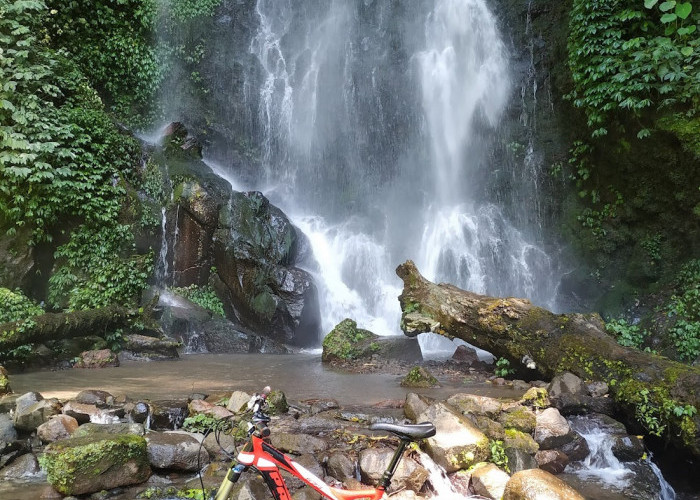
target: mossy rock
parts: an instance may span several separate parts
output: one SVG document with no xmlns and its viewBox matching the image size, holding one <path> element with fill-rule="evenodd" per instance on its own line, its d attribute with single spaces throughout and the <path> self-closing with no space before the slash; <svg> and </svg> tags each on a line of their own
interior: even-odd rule
<svg viewBox="0 0 700 500">
<path fill-rule="evenodd" d="M 335 327 L 323 340 L 323 347 L 322 360 L 326 362 L 339 360 L 342 361 L 350 361 L 370 357 L 381 349 L 377 342 L 378 336 L 371 332 L 357 327 L 356 321 L 346 318 Z"/>
<path fill-rule="evenodd" d="M 505 431 L 504 448 L 508 449 L 511 448 L 520 450 L 530 455 L 534 455 L 539 450 L 539 446 L 532 436 L 517 429 L 507 428 Z"/>
<path fill-rule="evenodd" d="M 498 420 L 506 429 L 511 428 L 519 430 L 526 433 L 530 433 L 534 431 L 536 424 L 536 416 L 534 412 L 528 408 L 523 406 L 515 406 L 502 412 L 498 419 Z"/>
<path fill-rule="evenodd" d="M 145 482 L 151 474 L 147 453 L 147 445 L 144 437 L 133 435 L 112 435 L 102 434 L 68 439 L 55 442 L 49 445 L 40 459 L 41 466 L 46 472 L 49 483 L 58 491 L 64 495 L 80 495 Z"/>
<path fill-rule="evenodd" d="M 268 396 L 266 400 L 268 405 L 268 413 L 275 415 L 279 415 L 287 413 L 289 406 L 285 394 L 281 391 L 272 391 Z"/>
<path fill-rule="evenodd" d="M 6 369 L 0 364 L 0 396 L 11 393 L 12 392 L 9 383 L 9 375 Z"/>
<path fill-rule="evenodd" d="M 422 388 L 426 388 L 439 386 L 437 379 L 428 371 L 424 367 L 417 366 L 412 368 L 406 376 L 401 382 L 401 387 Z"/>
<path fill-rule="evenodd" d="M 548 392 L 545 388 L 533 387 L 527 390 L 520 400 L 520 404 L 539 409 L 548 408 L 551 404 Z"/>
</svg>

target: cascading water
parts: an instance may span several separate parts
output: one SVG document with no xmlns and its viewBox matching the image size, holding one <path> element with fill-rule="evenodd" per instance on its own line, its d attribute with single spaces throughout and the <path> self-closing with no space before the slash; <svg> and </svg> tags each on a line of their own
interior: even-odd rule
<svg viewBox="0 0 700 500">
<path fill-rule="evenodd" d="M 221 59 L 210 59 L 213 77 L 209 97 L 216 104 L 207 117 L 218 131 L 231 120 L 233 104 L 224 93 L 245 98 L 245 117 L 237 118 L 235 134 L 215 133 L 205 153 L 214 165 L 233 165 L 229 179 L 249 189 L 258 189 L 285 211 L 310 239 L 318 265 L 313 271 L 321 296 L 322 328 L 326 332 L 347 316 L 357 320 L 359 325 L 381 334 L 398 334 L 400 313 L 397 300 L 402 285 L 393 272 L 398 264 L 411 258 L 428 279 L 447 282 L 480 293 L 523 296 L 552 308 L 556 281 L 553 263 L 542 248 L 538 225 L 510 218 L 507 214 L 519 211 L 491 190 L 496 171 L 505 167 L 493 156 L 494 149 L 508 139 L 499 135 L 503 112 L 512 96 L 507 54 L 485 0 L 445 0 L 406 2 L 383 0 L 257 0 L 254 13 L 236 24 L 235 16 L 221 15 L 211 33 L 218 51 L 230 59 L 231 75 L 223 75 Z M 243 43 L 232 34 L 237 29 L 248 29 L 248 57 L 228 47 Z M 536 197 L 537 180 L 524 178 L 519 188 Z"/>
</svg>

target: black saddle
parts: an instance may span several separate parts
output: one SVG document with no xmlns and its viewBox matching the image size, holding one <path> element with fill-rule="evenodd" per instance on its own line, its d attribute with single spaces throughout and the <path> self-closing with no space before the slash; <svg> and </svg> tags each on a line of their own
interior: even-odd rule
<svg viewBox="0 0 700 500">
<path fill-rule="evenodd" d="M 375 431 L 387 431 L 396 435 L 403 440 L 417 440 L 434 436 L 436 433 L 436 427 L 430 422 L 424 422 L 416 424 L 406 424 L 402 425 L 386 423 L 377 423 L 370 425 L 369 429 Z"/>
</svg>

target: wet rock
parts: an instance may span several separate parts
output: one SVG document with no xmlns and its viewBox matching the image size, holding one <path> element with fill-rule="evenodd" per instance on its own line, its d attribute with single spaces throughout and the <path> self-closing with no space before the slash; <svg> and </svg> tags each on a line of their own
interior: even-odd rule
<svg viewBox="0 0 700 500">
<path fill-rule="evenodd" d="M 119 421 L 119 419 L 125 415 L 124 409 L 120 407 L 108 408 L 100 408 L 93 404 L 85 404 L 74 401 L 69 401 L 64 405 L 62 410 L 63 414 L 68 415 L 76 419 L 80 425 L 88 422 L 107 423 L 114 423 Z"/>
<path fill-rule="evenodd" d="M 213 460 L 224 461 L 229 461 L 231 458 L 236 456 L 237 446 L 237 442 L 234 437 L 227 433 L 219 433 L 217 442 L 217 436 L 212 432 L 207 435 L 203 441 L 203 445 Z"/>
<path fill-rule="evenodd" d="M 271 439 L 273 446 L 283 451 L 296 454 L 309 453 L 316 453 L 328 449 L 328 443 L 324 440 L 315 436 L 297 433 L 278 432 L 272 434 Z"/>
<path fill-rule="evenodd" d="M 229 418 L 234 414 L 222 406 L 215 405 L 203 400 L 191 400 L 188 405 L 188 415 L 191 416 L 202 414 L 219 420 Z"/>
<path fill-rule="evenodd" d="M 150 475 L 151 471 L 148 461 L 145 438 L 139 436 L 123 435 L 121 436 L 93 436 L 57 441 L 47 446 L 41 460 L 42 468 L 46 470 L 49 483 L 63 495 L 80 495 L 144 482 Z"/>
<path fill-rule="evenodd" d="M 119 354 L 120 360 L 156 360 L 177 359 L 179 356 L 177 350 L 180 345 L 179 343 L 171 340 L 163 339 L 137 334 L 125 335 L 123 349 Z"/>
<path fill-rule="evenodd" d="M 30 445 L 26 440 L 20 441 L 6 442 L 0 441 L 0 469 L 14 460 L 18 457 L 31 451 Z"/>
<path fill-rule="evenodd" d="M 566 443 L 559 448 L 559 450 L 566 454 L 570 462 L 578 461 L 582 461 L 589 455 L 590 451 L 588 444 L 584 438 L 578 432 L 573 432 L 573 438 L 570 442 Z"/>
<path fill-rule="evenodd" d="M 535 440 L 528 434 L 516 429 L 505 429 L 505 436 L 503 445 L 505 449 L 514 448 L 521 450 L 527 454 L 534 455 L 539 450 L 539 446 Z"/>
<path fill-rule="evenodd" d="M 75 401 L 78 403 L 89 405 L 94 405 L 100 407 L 106 407 L 114 404 L 114 397 L 108 392 L 100 390 L 83 390 L 76 396 Z"/>
<path fill-rule="evenodd" d="M 317 399 L 310 401 L 306 401 L 309 405 L 309 412 L 313 415 L 326 411 L 328 411 L 341 408 L 339 404 L 336 400 L 332 399 Z"/>
<path fill-rule="evenodd" d="M 538 467 L 537 463 L 534 457 L 534 454 L 530 454 L 523 450 L 518 448 L 504 446 L 506 455 L 508 458 L 508 467 L 511 473 L 515 473 L 523 470 L 534 469 Z"/>
<path fill-rule="evenodd" d="M 231 395 L 227 404 L 226 408 L 230 411 L 235 414 L 247 410 L 247 405 L 251 398 L 251 395 L 242 391 L 234 391 Z"/>
<path fill-rule="evenodd" d="M 609 389 L 608 384 L 602 381 L 594 381 L 586 384 L 586 388 L 591 397 L 602 397 L 609 393 Z"/>
<path fill-rule="evenodd" d="M 506 428 L 510 428 L 519 430 L 525 433 L 533 433 L 537 423 L 537 418 L 534 412 L 530 409 L 524 406 L 517 405 L 506 409 L 498 416 L 498 421 Z"/>
<path fill-rule="evenodd" d="M 15 428 L 20 431 L 33 432 L 42 424 L 47 421 L 50 417 L 61 413 L 61 403 L 56 399 L 43 400 L 43 398 L 37 401 L 35 396 L 42 397 L 36 393 L 30 393 L 17 400 L 17 406 L 13 420 Z"/>
<path fill-rule="evenodd" d="M 86 351 L 81 354 L 77 363 L 75 363 L 74 368 L 84 368 L 89 369 L 111 367 L 115 367 L 119 366 L 119 361 L 116 353 L 108 349 L 101 349 L 99 350 L 94 350 Z"/>
<path fill-rule="evenodd" d="M 491 440 L 503 440 L 505 435 L 505 427 L 500 423 L 485 416 L 481 415 L 467 414 L 466 416 L 474 423 L 476 427 L 486 434 Z"/>
<path fill-rule="evenodd" d="M 405 402 L 403 407 L 406 417 L 416 422 L 418 417 L 432 402 L 432 400 L 424 396 L 413 393 L 408 393 L 406 396 Z"/>
<path fill-rule="evenodd" d="M 145 436 L 149 463 L 153 468 L 162 469 L 188 471 L 195 471 L 199 470 L 210 461 L 209 455 L 205 448 L 200 446 L 200 442 L 194 437 L 185 432 L 150 432 Z"/>
<path fill-rule="evenodd" d="M 351 361 L 365 358 L 369 358 L 378 351 L 378 345 L 375 343 L 379 336 L 365 329 L 358 328 L 357 323 L 351 319 L 346 318 L 334 327 L 326 336 L 323 341 L 322 361 L 326 362 L 339 361 Z"/>
<path fill-rule="evenodd" d="M 16 406 L 16 402 L 21 396 L 18 394 L 9 394 L 5 395 L 0 395 L 0 414 L 4 413 L 8 413 L 15 410 Z"/>
<path fill-rule="evenodd" d="M 452 360 L 469 365 L 479 362 L 479 359 L 475 349 L 468 346 L 462 344 L 458 346 L 452 356 Z"/>
<path fill-rule="evenodd" d="M 565 372 L 555 376 L 550 384 L 548 388 L 549 395 L 553 400 L 564 394 L 579 395 L 586 395 L 586 389 L 582 380 L 577 376 L 569 372 Z"/>
<path fill-rule="evenodd" d="M 25 453 L 15 459 L 6 466 L 0 470 L 0 479 L 22 479 L 37 476 L 41 471 L 37 458 L 31 453 Z"/>
<path fill-rule="evenodd" d="M 148 404 L 144 402 L 138 402 L 134 404 L 128 404 L 124 407 L 126 416 L 135 423 L 141 424 L 145 423 L 147 419 L 150 412 L 150 409 Z"/>
<path fill-rule="evenodd" d="M 492 419 L 497 417 L 502 410 L 503 404 L 496 399 L 488 397 L 461 393 L 454 395 L 447 399 L 447 403 L 465 414 L 469 413 L 477 415 L 484 415 Z"/>
<path fill-rule="evenodd" d="M 569 425 L 565 418 L 554 408 L 548 408 L 536 416 L 536 426 L 534 436 L 536 442 L 540 445 L 540 449 L 551 449 L 558 448 L 571 441 L 574 437 Z"/>
<path fill-rule="evenodd" d="M 540 450 L 534 455 L 539 468 L 553 474 L 558 474 L 562 473 L 569 462 L 569 460 L 565 453 L 559 450 Z"/>
<path fill-rule="evenodd" d="M 377 485 L 381 479 L 394 454 L 394 450 L 386 448 L 379 449 L 375 448 L 366 448 L 359 453 L 359 467 L 362 480 L 365 484 Z M 392 489 L 397 490 L 407 488 L 418 493 L 428 477 L 428 471 L 421 466 L 411 458 L 404 456 L 400 462 L 391 483 Z"/>
<path fill-rule="evenodd" d="M 635 500 L 643 500 L 667 498 L 662 492 L 662 487 L 658 477 L 654 472 L 649 461 L 641 461 L 639 462 L 633 462 L 626 464 L 632 473 L 632 478 L 626 484 L 622 491 L 622 493 L 626 499 Z"/>
<path fill-rule="evenodd" d="M 344 482 L 346 479 L 355 477 L 355 464 L 346 454 L 339 452 L 334 452 L 329 458 L 326 465 L 329 475 L 330 475 L 339 481 Z"/>
<path fill-rule="evenodd" d="M 480 464 L 475 467 L 472 473 L 471 482 L 473 489 L 476 494 L 489 499 L 499 500 L 502 498 L 506 485 L 510 478 L 508 474 L 501 470 L 494 464 L 489 463 L 487 464 Z"/>
<path fill-rule="evenodd" d="M 76 419 L 67 415 L 55 415 L 46 422 L 40 425 L 37 429 L 37 436 L 45 443 L 49 443 L 70 437 L 78 428 L 78 423 Z"/>
<path fill-rule="evenodd" d="M 13 441 L 17 439 L 17 432 L 14 426 L 13 419 L 9 414 L 5 413 L 0 413 L 0 442 L 9 442 Z"/>
<path fill-rule="evenodd" d="M 490 454 L 488 438 L 465 417 L 459 414 L 450 407 L 443 403 L 437 403 L 430 406 L 418 416 L 418 421 L 428 421 L 433 422 L 437 430 L 436 435 L 425 440 L 427 452 L 433 460 L 444 468 L 448 473 L 461 469 L 467 468 L 476 463 L 486 460 Z"/>
<path fill-rule="evenodd" d="M 586 500 L 578 492 L 552 474 L 540 469 L 530 469 L 515 473 L 507 483 L 502 500 L 541 500 L 546 498 L 548 500 Z"/>
<path fill-rule="evenodd" d="M 612 447 L 613 455 L 621 461 L 628 462 L 640 460 L 644 455 L 646 451 L 642 438 L 638 436 L 625 435 L 627 436 L 619 436 L 615 437 L 615 441 Z"/>
<path fill-rule="evenodd" d="M 173 430 L 182 427 L 184 420 L 188 415 L 188 405 L 186 401 L 168 400 L 156 401 L 150 403 L 151 414 L 150 428 L 154 430 Z"/>
<path fill-rule="evenodd" d="M 98 423 L 86 423 L 78 427 L 73 434 L 72 437 L 78 437 L 100 435 L 135 435 L 142 436 L 146 433 L 142 425 L 134 423 L 119 423 L 102 424 Z"/>
<path fill-rule="evenodd" d="M 564 415 L 586 415 L 592 413 L 596 413 L 610 415 L 615 415 L 617 410 L 615 402 L 612 398 L 604 397 L 592 397 L 584 395 L 574 395 L 565 393 L 561 395 L 553 401 L 554 406 Z"/>
</svg>

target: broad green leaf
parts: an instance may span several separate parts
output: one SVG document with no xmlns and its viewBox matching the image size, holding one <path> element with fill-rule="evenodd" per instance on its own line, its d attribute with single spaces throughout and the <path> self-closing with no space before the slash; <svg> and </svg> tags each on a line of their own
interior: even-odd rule
<svg viewBox="0 0 700 500">
<path fill-rule="evenodd" d="M 692 5 L 688 2 L 684 2 L 686 3 L 681 3 L 676 5 L 675 12 L 677 16 L 681 19 L 686 19 L 689 15 L 692 10 Z"/>
<path fill-rule="evenodd" d="M 661 22 L 665 24 L 667 24 L 676 21 L 677 17 L 676 14 L 672 13 L 666 13 L 668 14 L 664 14 L 661 18 Z"/>
<path fill-rule="evenodd" d="M 680 49 L 683 56 L 687 57 L 691 55 L 693 52 L 693 48 L 689 46 L 687 46 Z"/>
<path fill-rule="evenodd" d="M 669 0 L 671 1 L 666 1 L 662 3 L 661 3 L 659 7 L 662 12 L 667 12 L 674 8 L 676 4 L 675 0 Z"/>
<path fill-rule="evenodd" d="M 645 0 L 644 4 L 646 9 L 652 9 L 658 2 L 658 0 Z"/>
</svg>

